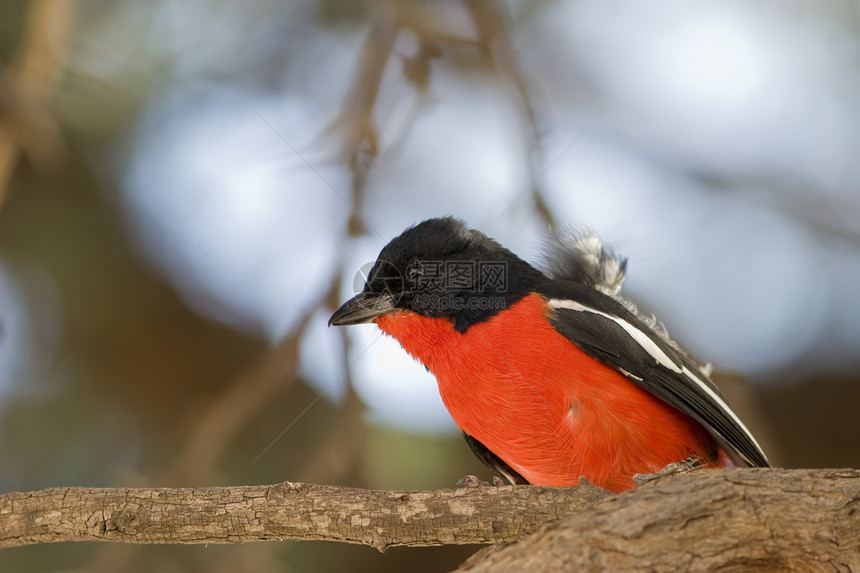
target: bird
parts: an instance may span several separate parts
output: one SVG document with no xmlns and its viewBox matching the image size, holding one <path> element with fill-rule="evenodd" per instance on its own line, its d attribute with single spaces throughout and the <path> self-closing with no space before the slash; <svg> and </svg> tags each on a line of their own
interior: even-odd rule
<svg viewBox="0 0 860 573">
<path fill-rule="evenodd" d="M 687 462 L 692 467 L 770 467 L 767 457 L 720 390 L 709 380 L 709 368 L 692 359 L 653 317 L 644 315 L 620 291 L 626 276 L 627 260 L 618 256 L 591 231 L 572 231 L 549 242 L 542 271 L 486 235 L 451 216 L 429 219 L 408 228 L 382 248 L 367 277 L 362 291 L 339 307 L 330 318 L 329 327 L 374 323 L 435 376 L 443 403 L 478 459 L 516 485 L 574 486 L 582 476 L 596 486 L 618 492 L 635 487 L 634 475 L 658 473 L 669 465 Z"/>
</svg>

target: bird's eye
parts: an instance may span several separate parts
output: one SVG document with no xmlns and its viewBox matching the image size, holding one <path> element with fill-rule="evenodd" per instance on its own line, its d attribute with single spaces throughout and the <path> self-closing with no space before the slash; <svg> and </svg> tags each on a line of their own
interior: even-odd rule
<svg viewBox="0 0 860 573">
<path fill-rule="evenodd" d="M 416 281 L 424 275 L 424 266 L 420 261 L 416 261 L 410 265 L 407 271 L 408 279 L 413 282 Z"/>
</svg>

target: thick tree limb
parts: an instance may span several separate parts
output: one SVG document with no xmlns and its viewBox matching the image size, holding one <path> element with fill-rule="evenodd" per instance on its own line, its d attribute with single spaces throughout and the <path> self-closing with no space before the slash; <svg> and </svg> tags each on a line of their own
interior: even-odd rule
<svg viewBox="0 0 860 573">
<path fill-rule="evenodd" d="M 471 560 L 457 572 L 474 573 L 506 571 L 528 571 L 532 573 L 567 571 L 623 571 L 627 572 L 684 571 L 860 571 L 860 470 L 755 470 L 699 471 L 687 475 L 657 480 L 631 492 L 602 501 L 581 512 L 551 524 L 518 543 Z"/>
<path fill-rule="evenodd" d="M 567 570 L 682 571 L 727 570 L 839 571 L 860 570 L 860 470 L 700 470 L 686 475 L 660 477 L 624 494 L 613 494 L 589 485 L 571 488 L 519 486 L 485 487 L 419 492 L 380 491 L 293 483 L 259 486 L 190 489 L 58 488 L 0 496 L 0 547 L 49 542 L 80 540 L 138 543 L 226 543 L 280 539 L 308 539 L 361 543 L 383 549 L 389 546 L 520 542 L 471 561 L 462 571 L 550 571 Z"/>
</svg>

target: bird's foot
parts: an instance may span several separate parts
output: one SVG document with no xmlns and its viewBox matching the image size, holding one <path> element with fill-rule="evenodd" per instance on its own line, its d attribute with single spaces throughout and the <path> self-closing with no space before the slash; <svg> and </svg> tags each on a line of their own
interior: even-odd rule
<svg viewBox="0 0 860 573">
<path fill-rule="evenodd" d="M 685 473 L 699 468 L 703 465 L 701 460 L 695 457 L 691 457 L 681 461 L 670 463 L 656 473 L 641 473 L 633 475 L 633 480 L 638 487 L 643 484 L 665 476 Z"/>
<path fill-rule="evenodd" d="M 494 486 L 496 487 L 505 485 L 505 482 L 499 476 L 493 476 L 493 480 L 492 484 L 485 481 L 481 480 L 475 475 L 467 475 L 456 482 L 456 487 L 460 488 L 463 487 L 467 488 L 486 487 L 490 487 Z"/>
</svg>

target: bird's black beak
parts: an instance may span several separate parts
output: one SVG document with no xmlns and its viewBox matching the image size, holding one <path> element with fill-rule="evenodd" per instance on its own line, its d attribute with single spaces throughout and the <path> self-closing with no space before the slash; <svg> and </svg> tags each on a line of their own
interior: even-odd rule
<svg viewBox="0 0 860 573">
<path fill-rule="evenodd" d="M 395 310 L 395 299 L 391 294 L 361 293 L 346 302 L 334 312 L 328 322 L 328 326 L 341 326 L 373 322 L 378 317 Z"/>
</svg>

